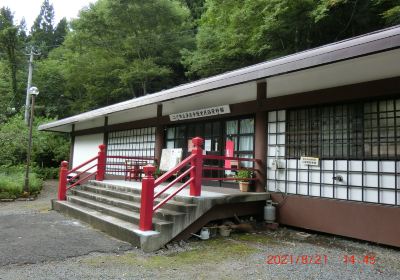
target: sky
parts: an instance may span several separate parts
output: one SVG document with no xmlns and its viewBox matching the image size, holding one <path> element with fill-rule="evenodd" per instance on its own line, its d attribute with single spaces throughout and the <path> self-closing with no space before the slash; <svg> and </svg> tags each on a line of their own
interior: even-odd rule
<svg viewBox="0 0 400 280">
<path fill-rule="evenodd" d="M 36 17 L 38 16 L 43 0 L 0 0 L 0 7 L 6 6 L 6 7 L 10 8 L 13 13 L 14 11 L 14 19 L 18 25 L 20 21 L 24 16 L 28 31 L 30 30 L 33 23 Z M 56 25 L 64 16 L 69 20 L 77 17 L 79 10 L 89 5 L 89 3 L 93 3 L 97 0 L 50 0 L 50 3 L 53 4 L 54 9 L 55 13 L 55 23 Z"/>
</svg>

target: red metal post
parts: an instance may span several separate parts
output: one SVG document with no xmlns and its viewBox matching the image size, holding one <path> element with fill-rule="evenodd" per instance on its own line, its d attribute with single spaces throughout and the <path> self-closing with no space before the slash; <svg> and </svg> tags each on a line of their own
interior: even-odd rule
<svg viewBox="0 0 400 280">
<path fill-rule="evenodd" d="M 66 200 L 66 193 L 67 181 L 68 163 L 67 161 L 62 161 L 61 164 L 59 175 L 58 197 L 58 200 Z"/>
<path fill-rule="evenodd" d="M 190 196 L 201 196 L 201 183 L 202 179 L 203 159 L 203 148 L 202 150 L 203 139 L 199 137 L 197 137 L 192 139 L 192 142 L 194 147 L 192 150 L 192 154 L 196 154 L 196 157 L 191 160 L 191 165 L 196 167 L 190 173 L 191 178 L 195 178 L 194 179 L 190 184 Z"/>
<path fill-rule="evenodd" d="M 101 181 L 103 181 L 105 177 L 106 161 L 106 154 L 105 149 L 106 151 L 106 147 L 104 144 L 100 144 L 102 145 L 99 145 L 98 159 L 97 169 L 96 180 Z"/>
<path fill-rule="evenodd" d="M 140 214 L 140 218 L 139 229 L 143 231 L 147 231 L 152 230 L 153 202 L 154 204 L 154 183 L 155 179 L 154 179 L 153 175 L 156 169 L 155 167 L 149 164 L 143 167 L 144 172 L 145 176 L 142 181 L 141 203 Z"/>
</svg>

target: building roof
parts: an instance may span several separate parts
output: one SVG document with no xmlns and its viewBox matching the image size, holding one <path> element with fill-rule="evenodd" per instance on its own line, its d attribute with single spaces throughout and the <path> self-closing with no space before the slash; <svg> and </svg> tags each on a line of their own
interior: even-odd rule
<svg viewBox="0 0 400 280">
<path fill-rule="evenodd" d="M 400 48 L 400 25 L 345 40 L 275 59 L 218 75 L 181 85 L 165 90 L 144 96 L 97 109 L 52 122 L 45 124 L 39 126 L 39 130 L 58 131 L 60 127 L 106 116 L 110 114 L 144 106 L 152 104 L 159 104 L 166 101 L 193 95 L 217 89 L 276 76 L 346 60 L 378 53 Z"/>
</svg>

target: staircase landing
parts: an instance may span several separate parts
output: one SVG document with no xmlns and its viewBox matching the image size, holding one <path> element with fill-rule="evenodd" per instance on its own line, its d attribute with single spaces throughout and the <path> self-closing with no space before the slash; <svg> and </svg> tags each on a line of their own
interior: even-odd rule
<svg viewBox="0 0 400 280">
<path fill-rule="evenodd" d="M 264 202 L 270 196 L 266 193 L 244 193 L 234 189 L 206 186 L 202 186 L 202 193 L 200 197 L 190 197 L 188 187 L 184 189 L 153 214 L 153 231 L 142 231 L 138 228 L 140 212 L 140 204 L 141 182 L 117 180 L 105 180 L 103 181 L 90 181 L 86 184 L 75 188 L 67 194 L 67 201 L 53 201 L 52 205 L 54 209 L 81 220 L 104 232 L 141 248 L 145 251 L 153 251 L 160 248 L 184 231 L 195 224 L 211 209 L 217 206 L 232 205 L 255 202 Z M 164 193 L 156 202 L 158 202 L 179 187 L 179 183 Z M 155 193 L 161 190 L 165 184 L 155 188 Z"/>
</svg>

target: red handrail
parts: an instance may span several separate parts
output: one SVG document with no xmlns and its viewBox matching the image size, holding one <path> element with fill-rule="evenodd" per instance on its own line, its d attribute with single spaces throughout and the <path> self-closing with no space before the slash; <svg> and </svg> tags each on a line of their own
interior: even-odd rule
<svg viewBox="0 0 400 280">
<path fill-rule="evenodd" d="M 152 221 L 153 213 L 156 211 L 190 184 L 190 196 L 200 196 L 201 194 L 202 155 L 203 151 L 201 147 L 203 139 L 197 137 L 192 140 L 194 147 L 192 150 L 192 154 L 179 163 L 179 164 L 161 176 L 156 180 L 154 180 L 153 174 L 155 170 L 155 166 L 149 165 L 144 167 L 145 176 L 142 181 L 142 185 L 140 218 L 140 222 L 139 226 L 140 230 L 147 231 L 152 229 Z M 164 193 L 179 181 L 188 175 L 190 173 L 190 178 L 160 202 L 154 206 L 154 200 Z M 189 163 L 191 166 L 176 178 L 163 189 L 154 196 L 154 188 L 159 185 L 176 173 L 186 167 Z"/>
<path fill-rule="evenodd" d="M 167 180 L 168 179 L 179 171 L 189 163 L 195 156 L 196 155 L 192 154 L 189 156 L 172 169 L 165 173 L 156 180 L 155 181 L 155 187 L 156 187 Z"/>
<path fill-rule="evenodd" d="M 155 194 L 154 198 L 157 198 L 162 194 L 176 183 L 183 179 L 186 176 L 190 173 L 190 171 L 194 169 L 194 167 L 192 166 L 184 172 L 179 176 L 176 178 L 171 182 L 161 191 L 156 194 Z"/>
<path fill-rule="evenodd" d="M 97 157 L 99 156 L 96 156 L 92 158 L 77 166 L 67 172 L 67 175 L 76 171 L 86 165 L 99 158 Z"/>
<path fill-rule="evenodd" d="M 175 191 L 169 195 L 159 203 L 155 206 L 153 208 L 153 212 L 154 212 L 162 206 L 178 193 L 188 185 L 193 182 L 195 178 L 191 177 L 193 178 L 191 178 L 175 190 L 177 191 Z"/>
<path fill-rule="evenodd" d="M 77 185 L 78 185 L 89 178 L 97 174 L 97 171 L 93 173 L 90 173 L 81 179 L 74 183 L 68 187 L 67 186 L 67 190 L 68 190 L 76 186 Z"/>
</svg>

